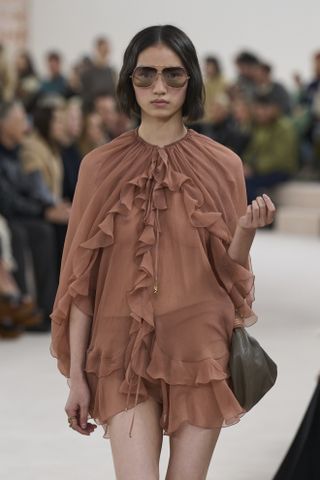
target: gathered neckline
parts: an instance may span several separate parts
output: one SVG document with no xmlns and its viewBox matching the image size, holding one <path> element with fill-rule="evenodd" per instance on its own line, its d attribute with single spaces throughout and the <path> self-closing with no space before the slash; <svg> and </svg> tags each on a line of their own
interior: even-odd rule
<svg viewBox="0 0 320 480">
<path fill-rule="evenodd" d="M 168 144 L 161 146 L 154 144 L 151 143 L 145 140 L 140 136 L 138 132 L 139 126 L 133 130 L 133 132 L 137 140 L 141 143 L 147 146 L 155 148 L 162 149 L 170 147 L 180 143 L 187 139 L 191 134 L 192 129 L 191 129 L 187 127 L 186 126 L 187 130 L 183 137 Z"/>
</svg>

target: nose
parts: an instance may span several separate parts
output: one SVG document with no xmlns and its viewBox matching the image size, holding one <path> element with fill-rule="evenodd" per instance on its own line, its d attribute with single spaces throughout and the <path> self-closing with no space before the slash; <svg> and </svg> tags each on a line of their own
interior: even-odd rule
<svg viewBox="0 0 320 480">
<path fill-rule="evenodd" d="M 165 82 L 161 74 L 158 72 L 153 84 L 153 93 L 157 94 L 162 93 L 166 93 L 167 89 L 166 83 Z"/>
</svg>

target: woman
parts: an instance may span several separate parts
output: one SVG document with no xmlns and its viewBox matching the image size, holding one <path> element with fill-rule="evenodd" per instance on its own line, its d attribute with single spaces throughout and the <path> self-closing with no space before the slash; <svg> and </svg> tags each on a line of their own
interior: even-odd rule
<svg viewBox="0 0 320 480">
<path fill-rule="evenodd" d="M 23 104 L 28 114 L 30 114 L 34 108 L 35 104 L 41 84 L 38 76 L 35 70 L 32 58 L 30 54 L 26 51 L 19 51 L 16 57 L 15 66 L 15 97 L 20 100 Z"/>
<path fill-rule="evenodd" d="M 21 153 L 24 171 L 28 173 L 36 171 L 40 172 L 48 188 L 57 200 L 62 198 L 63 174 L 63 165 L 59 149 L 59 143 L 64 137 L 64 110 L 61 103 L 49 102 L 37 105 L 34 113 L 33 120 L 34 131 L 25 140 Z"/>
<path fill-rule="evenodd" d="M 184 117 L 190 121 L 199 118 L 203 113 L 201 73 L 194 46 L 184 32 L 171 25 L 147 27 L 132 39 L 125 53 L 117 91 L 120 104 L 125 113 L 139 115 L 140 125 L 90 153 L 82 160 L 66 241 L 59 286 L 52 314 L 52 333 L 51 354 L 58 359 L 58 369 L 68 380 L 70 394 L 65 408 L 70 426 L 81 434 L 90 435 L 96 426 L 87 421 L 88 414 L 105 429 L 104 437 L 110 439 L 117 479 L 137 478 L 150 480 L 159 478 L 159 462 L 163 433 L 170 436 L 171 454 L 166 479 L 205 479 L 212 453 L 222 426 L 236 423 L 244 412 L 231 391 L 227 366 L 231 336 L 235 318 L 242 318 L 247 326 L 258 318 L 252 310 L 254 277 L 249 265 L 249 251 L 256 228 L 272 221 L 275 207 L 269 198 L 260 198 L 247 208 L 242 163 L 238 156 L 218 143 L 184 126 Z"/>
<path fill-rule="evenodd" d="M 102 124 L 102 120 L 100 115 L 94 111 L 85 114 L 81 136 L 79 142 L 79 146 L 81 151 L 83 155 L 85 155 L 95 148 L 102 145 L 107 142 L 103 130 Z"/>
</svg>

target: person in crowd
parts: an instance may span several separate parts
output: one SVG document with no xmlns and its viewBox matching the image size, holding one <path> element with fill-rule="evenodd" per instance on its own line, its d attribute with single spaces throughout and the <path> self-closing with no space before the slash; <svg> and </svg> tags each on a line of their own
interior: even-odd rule
<svg viewBox="0 0 320 480">
<path fill-rule="evenodd" d="M 0 101 L 4 101 L 13 99 L 14 93 L 14 82 L 12 74 L 10 70 L 8 60 L 4 46 L 0 43 Z"/>
<path fill-rule="evenodd" d="M 63 174 L 63 165 L 59 149 L 59 142 L 64 138 L 64 103 L 55 102 L 49 101 L 39 102 L 35 109 L 33 117 L 33 130 L 24 140 L 21 151 L 21 157 L 24 170 L 27 172 L 40 171 L 44 181 L 49 189 L 57 200 L 62 198 Z"/>
<path fill-rule="evenodd" d="M 87 62 L 86 66 L 81 76 L 81 82 L 82 88 L 81 92 L 83 100 L 83 107 L 86 112 L 93 107 L 93 102 L 97 95 L 101 93 L 107 93 L 110 95 L 115 96 L 115 92 L 117 80 L 117 74 L 115 69 L 110 64 L 110 43 L 108 39 L 100 36 L 96 39 L 94 52 L 91 64 Z"/>
<path fill-rule="evenodd" d="M 232 96 L 241 94 L 241 95 L 246 97 L 247 100 L 252 100 L 255 92 L 256 86 L 256 79 L 258 67 L 260 62 L 258 57 L 254 53 L 247 51 L 242 51 L 236 56 L 235 60 L 235 64 L 237 69 L 238 75 L 237 79 L 234 85 L 231 86 L 231 90 Z"/>
<path fill-rule="evenodd" d="M 211 107 L 217 95 L 219 95 L 226 92 L 228 87 L 225 79 L 223 75 L 221 67 L 220 62 L 217 57 L 212 56 L 208 56 L 205 58 L 204 73 L 205 79 L 204 83 L 205 91 L 205 103 L 204 105 L 205 111 L 203 119 L 204 122 L 211 122 L 210 112 L 211 114 Z"/>
<path fill-rule="evenodd" d="M 296 132 L 290 119 L 282 114 L 278 101 L 278 97 L 272 92 L 264 94 L 255 93 L 253 108 L 253 125 L 251 138 L 242 156 L 244 163 L 248 200 L 249 201 L 266 188 L 270 188 L 289 179 L 297 173 L 298 165 L 298 145 Z"/>
<path fill-rule="evenodd" d="M 68 209 L 71 206 L 70 201 L 63 198 L 63 191 L 64 171 L 63 162 L 60 150 L 60 145 L 64 138 L 64 131 L 65 125 L 64 118 L 65 114 L 64 110 L 65 104 L 58 101 L 52 102 L 52 97 L 38 104 L 34 111 L 33 120 L 34 131 L 28 135 L 23 143 L 21 151 L 21 158 L 23 167 L 25 172 L 39 172 L 56 201 L 63 201 Z M 59 270 L 67 225 L 59 223 L 55 225 L 56 235 L 57 257 L 57 266 Z"/>
<path fill-rule="evenodd" d="M 30 294 L 22 294 L 12 274 L 17 268 L 17 264 L 13 256 L 11 244 L 11 235 L 9 227 L 4 217 L 0 215 L 0 338 L 16 338 L 22 334 L 25 326 L 31 326 L 41 324 L 42 317 L 41 313 L 36 307 Z"/>
<path fill-rule="evenodd" d="M 255 72 L 256 92 L 261 93 L 265 93 L 272 92 L 274 96 L 278 98 L 278 103 L 282 113 L 286 115 L 290 115 L 292 111 L 292 101 L 290 96 L 286 88 L 281 83 L 274 80 L 272 76 L 272 67 L 270 64 L 260 61 L 256 67 Z"/>
<path fill-rule="evenodd" d="M 100 146 L 106 143 L 105 134 L 104 134 L 102 118 L 97 112 L 93 111 L 85 114 L 83 122 L 83 126 L 80 138 L 79 145 L 82 156 L 86 155 L 88 153 L 95 148 Z"/>
<path fill-rule="evenodd" d="M 115 138 L 123 132 L 119 128 L 119 113 L 116 101 L 114 96 L 107 94 L 103 93 L 98 95 L 97 95 L 94 101 L 94 107 L 95 111 L 99 114 L 102 120 L 102 125 L 106 141 L 109 141 Z"/>
<path fill-rule="evenodd" d="M 15 61 L 15 98 L 19 99 L 23 104 L 26 111 L 30 114 L 34 108 L 38 95 L 41 84 L 40 80 L 35 70 L 32 58 L 29 52 L 25 51 L 21 51 L 17 53 Z"/>
<path fill-rule="evenodd" d="M 249 136 L 250 135 L 247 130 L 242 130 L 236 122 L 232 114 L 232 107 L 230 97 L 225 93 L 220 93 L 213 98 L 211 105 L 207 105 L 210 120 L 206 122 L 201 122 L 191 125 L 193 129 L 232 149 L 236 153 L 241 155 L 248 142 Z"/>
<path fill-rule="evenodd" d="M 15 101 L 0 103 L 0 214 L 7 220 L 11 233 L 13 255 L 17 264 L 17 269 L 13 275 L 23 295 L 30 293 L 27 277 L 28 259 L 25 254 L 28 250 L 32 262 L 37 298 L 37 303 L 43 314 L 41 325 L 29 326 L 29 330 L 42 332 L 50 330 L 50 321 L 49 314 L 52 307 L 57 284 L 57 262 L 56 235 L 54 225 L 59 224 L 67 225 L 70 209 L 68 204 L 57 200 L 48 188 L 39 171 L 25 172 L 22 167 L 21 148 L 27 128 L 27 119 L 22 103 Z"/>
<path fill-rule="evenodd" d="M 40 89 L 41 95 L 52 95 L 50 94 L 60 95 L 63 97 L 67 96 L 69 86 L 66 78 L 62 71 L 62 58 L 59 52 L 55 51 L 51 51 L 47 53 L 46 57 L 48 76 L 44 81 L 43 79 Z"/>
<path fill-rule="evenodd" d="M 72 203 L 78 176 L 78 173 L 82 157 L 82 153 L 79 144 L 80 136 L 82 131 L 83 117 L 81 106 L 81 99 L 78 97 L 72 97 L 66 104 L 64 120 L 65 124 L 62 138 L 60 141 L 60 148 L 63 164 L 63 189 L 62 194 L 64 199 L 68 199 Z"/>
</svg>

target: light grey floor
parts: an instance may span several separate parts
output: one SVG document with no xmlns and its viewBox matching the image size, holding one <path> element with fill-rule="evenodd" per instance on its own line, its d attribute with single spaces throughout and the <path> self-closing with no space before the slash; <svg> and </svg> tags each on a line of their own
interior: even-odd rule
<svg viewBox="0 0 320 480">
<path fill-rule="evenodd" d="M 255 310 L 259 317 L 258 324 L 250 328 L 250 333 L 256 337 L 278 364 L 279 370 L 278 382 L 271 392 L 250 412 L 237 425 L 223 429 L 211 463 L 208 480 L 271 480 L 292 438 L 314 389 L 317 374 L 320 369 L 320 317 L 319 313 L 320 281 L 320 239 L 280 235 L 273 232 L 258 230 L 252 249 L 252 263 L 256 278 L 256 293 Z M 1 379 L 0 410 L 2 418 L 0 432 L 0 479 L 5 480 L 68 480 L 72 478 L 79 480 L 114 480 L 110 443 L 102 437 L 101 426 L 92 437 L 83 437 L 67 428 L 64 407 L 68 388 L 64 379 L 56 369 L 55 360 L 48 355 L 49 335 L 28 334 L 12 341 L 0 341 L 0 369 Z M 162 480 L 169 456 L 168 438 L 165 436 L 161 459 Z"/>
</svg>

